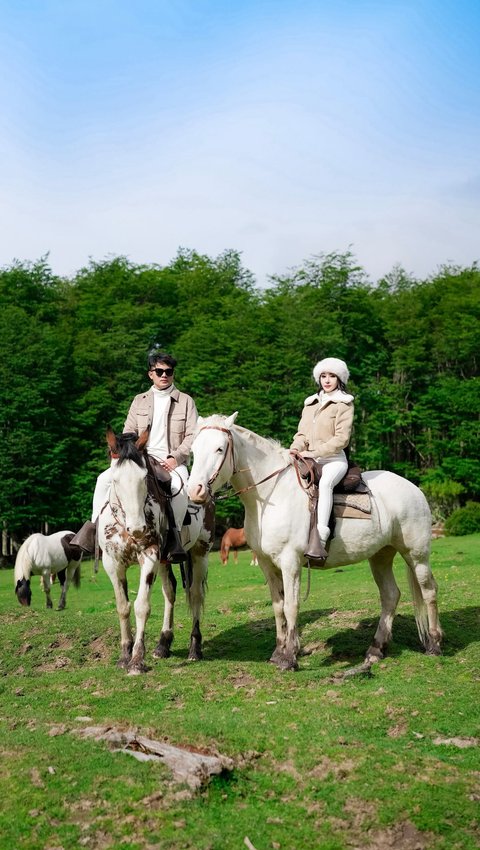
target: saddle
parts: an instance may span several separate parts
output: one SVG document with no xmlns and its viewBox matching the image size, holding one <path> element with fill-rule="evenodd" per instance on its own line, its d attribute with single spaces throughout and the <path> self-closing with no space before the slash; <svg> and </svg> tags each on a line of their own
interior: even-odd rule
<svg viewBox="0 0 480 850">
<path fill-rule="evenodd" d="M 314 557 L 309 557 L 309 566 L 323 566 L 329 552 L 323 546 L 318 533 L 317 523 L 319 488 L 319 484 L 322 473 L 322 465 L 313 458 L 305 457 L 298 452 L 292 452 L 293 462 L 298 478 L 305 481 L 304 489 L 309 497 L 310 523 L 309 536 L 306 552 L 319 554 Z M 341 481 L 333 488 L 334 502 L 329 522 L 330 532 L 329 542 L 334 536 L 336 507 L 335 497 L 344 505 L 348 494 L 365 494 L 368 499 L 368 488 L 362 479 L 360 467 L 349 459 L 347 472 Z M 344 512 L 340 515 L 347 516 L 350 514 Z"/>
<path fill-rule="evenodd" d="M 313 458 L 305 457 L 298 452 L 292 452 L 294 455 L 294 464 L 297 469 L 300 476 L 306 483 L 306 489 L 313 487 L 317 488 L 317 497 L 318 495 L 318 487 L 322 472 L 322 465 Z M 367 492 L 367 488 L 362 479 L 360 467 L 349 459 L 347 472 L 341 481 L 334 487 L 333 493 L 339 493 Z"/>
</svg>

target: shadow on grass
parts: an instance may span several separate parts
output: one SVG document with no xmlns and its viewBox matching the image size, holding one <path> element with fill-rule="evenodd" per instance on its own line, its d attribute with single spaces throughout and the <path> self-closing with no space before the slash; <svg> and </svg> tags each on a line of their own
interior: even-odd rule
<svg viewBox="0 0 480 850">
<path fill-rule="evenodd" d="M 241 661 L 267 661 L 275 648 L 275 625 L 273 616 L 257 620 L 240 623 L 215 635 L 204 643 L 206 662 L 225 658 Z M 324 647 L 330 653 L 321 664 L 326 667 L 342 661 L 353 663 L 362 660 L 377 628 L 378 618 L 361 619 L 354 628 L 339 629 L 325 640 Z M 454 656 L 473 642 L 478 641 L 478 630 L 480 619 L 480 607 L 474 606 L 445 612 L 441 616 L 441 622 L 444 633 L 443 654 L 448 657 Z M 388 650 L 389 657 L 399 657 L 405 650 L 423 652 L 413 614 L 396 616 L 393 627 L 393 638 Z M 306 643 L 301 630 L 334 612 L 333 608 L 302 611 L 299 616 L 299 628 L 302 645 Z M 173 649 L 172 654 L 180 659 L 183 653 Z"/>
<path fill-rule="evenodd" d="M 480 607 L 472 606 L 442 613 L 440 619 L 444 635 L 442 647 L 444 657 L 452 657 L 472 643 L 478 641 L 480 617 Z M 368 619 L 360 620 L 358 626 L 337 632 L 326 640 L 326 645 L 331 651 L 331 655 L 323 662 L 326 666 L 343 660 L 351 662 L 363 656 L 371 641 L 379 620 Z M 418 633 L 414 615 L 396 615 L 393 625 L 392 641 L 386 653 L 391 657 L 399 657 L 405 650 L 423 652 Z"/>
</svg>

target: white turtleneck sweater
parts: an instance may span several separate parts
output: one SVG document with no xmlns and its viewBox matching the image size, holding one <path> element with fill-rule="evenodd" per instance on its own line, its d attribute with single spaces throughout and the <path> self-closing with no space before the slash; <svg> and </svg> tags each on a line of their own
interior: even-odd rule
<svg viewBox="0 0 480 850">
<path fill-rule="evenodd" d="M 151 392 L 153 393 L 154 403 L 153 419 L 149 439 L 147 445 L 148 454 L 159 460 L 165 459 L 168 454 L 167 427 L 167 421 L 168 413 L 171 401 L 171 395 L 174 385 L 163 390 L 159 390 L 152 385 Z"/>
</svg>

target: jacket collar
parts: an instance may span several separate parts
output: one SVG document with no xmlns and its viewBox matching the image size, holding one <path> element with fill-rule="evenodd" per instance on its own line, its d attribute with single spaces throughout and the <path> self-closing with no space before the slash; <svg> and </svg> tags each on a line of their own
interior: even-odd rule
<svg viewBox="0 0 480 850">
<path fill-rule="evenodd" d="M 339 403 L 337 402 L 349 403 L 353 402 L 354 398 L 353 396 L 338 389 L 328 393 L 324 393 L 322 399 L 318 393 L 313 394 L 305 399 L 304 404 L 306 406 L 321 402 L 321 407 L 325 407 L 329 403 Z"/>
</svg>

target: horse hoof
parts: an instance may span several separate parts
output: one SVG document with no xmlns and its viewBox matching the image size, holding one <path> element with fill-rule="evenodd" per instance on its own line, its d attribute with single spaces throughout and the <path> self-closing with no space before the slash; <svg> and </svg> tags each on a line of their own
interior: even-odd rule
<svg viewBox="0 0 480 850">
<path fill-rule="evenodd" d="M 191 661 L 199 661 L 203 660 L 203 653 L 200 651 L 193 652 L 195 653 L 190 652 L 188 656 L 188 660 Z"/>
<path fill-rule="evenodd" d="M 274 662 L 279 670 L 283 672 L 296 671 L 299 669 L 297 660 L 283 656 Z"/>
<path fill-rule="evenodd" d="M 165 659 L 170 657 L 171 653 L 169 648 L 163 645 L 159 644 L 152 652 L 153 657 L 157 659 Z"/>
<path fill-rule="evenodd" d="M 136 663 L 136 664 L 128 666 L 127 672 L 129 676 L 134 676 L 141 675 L 148 672 L 149 668 L 143 663 Z"/>
</svg>

